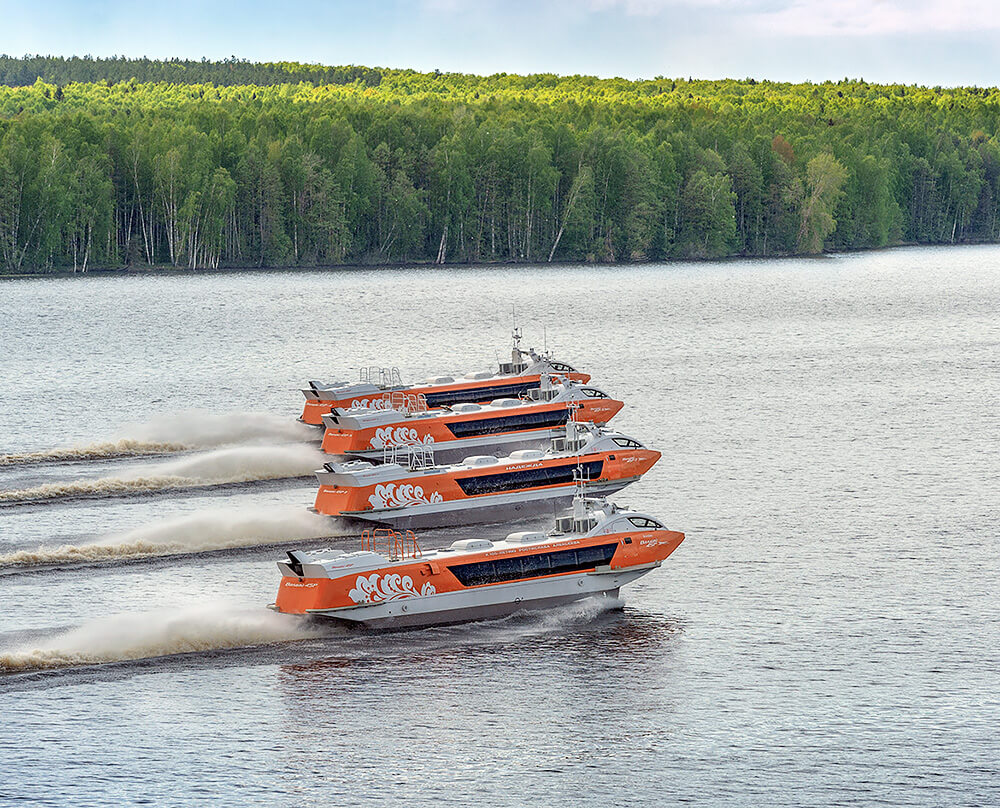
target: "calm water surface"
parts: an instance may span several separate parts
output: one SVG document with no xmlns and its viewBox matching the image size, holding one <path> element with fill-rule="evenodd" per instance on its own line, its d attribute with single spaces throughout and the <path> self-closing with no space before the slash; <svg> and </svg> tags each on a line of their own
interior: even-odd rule
<svg viewBox="0 0 1000 808">
<path fill-rule="evenodd" d="M 983 806 L 1000 804 L 1000 541 L 1000 248 L 905 249 L 815 260 L 631 267 L 485 268 L 70 278 L 0 282 L 0 455 L 137 440 L 194 447 L 181 455 L 0 464 L 0 563 L 0 658 L 26 660 L 20 671 L 0 676 L 0 804 L 411 805 L 858 805 Z M 288 476 L 314 462 L 295 427 L 304 379 L 354 378 L 360 365 L 398 365 L 407 380 L 489 367 L 506 346 L 513 304 L 530 345 L 548 347 L 628 403 L 615 426 L 665 452 L 658 467 L 616 499 L 655 514 L 688 538 L 665 566 L 623 591 L 625 609 L 603 613 L 594 603 L 497 622 L 385 635 L 333 631 L 304 635 L 262 608 L 277 591 L 275 560 L 284 539 L 308 537 L 312 482 Z M 194 458 L 216 487 L 164 487 L 161 480 Z M 42 550 L 57 560 L 42 569 L 13 566 L 14 554 Z M 48 670 L 31 663 L 73 654 L 92 664 Z M 95 542 L 111 547 L 103 559 L 65 554 Z M 431 546 L 456 538 L 443 530 L 425 537 Z"/>
</svg>

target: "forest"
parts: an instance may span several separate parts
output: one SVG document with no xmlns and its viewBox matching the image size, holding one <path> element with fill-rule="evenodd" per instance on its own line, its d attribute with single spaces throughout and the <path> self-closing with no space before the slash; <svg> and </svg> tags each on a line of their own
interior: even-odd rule
<svg viewBox="0 0 1000 808">
<path fill-rule="evenodd" d="M 654 79 L 638 81 L 544 74 L 483 76 L 346 66 L 215 62 L 2 56 L 0 68 L 0 273 L 151 267 L 217 268 L 360 264 L 579 261 L 607 262 L 800 254 L 911 243 L 991 242 L 1000 239 L 1000 90 L 871 84 L 860 80 L 796 84 L 735 80 Z"/>
</svg>

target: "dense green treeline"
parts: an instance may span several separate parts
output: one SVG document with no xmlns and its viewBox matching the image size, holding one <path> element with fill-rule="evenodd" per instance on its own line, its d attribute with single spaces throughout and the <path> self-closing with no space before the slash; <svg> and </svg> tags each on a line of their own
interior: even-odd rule
<svg viewBox="0 0 1000 808">
<path fill-rule="evenodd" d="M 113 82 L 135 80 L 141 82 L 166 82 L 190 84 L 212 83 L 221 86 L 244 85 L 269 85 L 306 82 L 314 84 L 344 84 L 360 81 L 368 85 L 377 85 L 381 79 L 381 69 L 356 66 L 329 66 L 293 63 L 254 63 L 234 57 L 221 61 L 172 59 L 168 60 L 128 59 L 122 56 L 109 58 L 32 56 L 20 58 L 0 54 L 0 84 L 15 87 L 33 85 L 38 78 L 49 84 L 91 83 L 101 81 Z"/>
<path fill-rule="evenodd" d="M 37 72 L 60 80 L 0 89 L 0 271 L 172 264 L 191 267 L 309 265 L 352 262 L 618 260 L 782 254 L 916 242 L 994 241 L 1000 238 L 1000 91 L 880 86 L 858 81 L 795 85 L 746 81 L 623 80 L 580 77 L 446 74 L 290 65 L 72 60 L 42 60 Z M 258 84 L 143 82 L 107 70 L 108 80 L 63 84 L 79 61 L 87 66 L 143 66 L 137 78 L 154 78 L 171 65 L 236 65 Z M 20 60 L 6 60 L 8 79 Z M 286 73 L 298 83 L 278 81 Z"/>
</svg>

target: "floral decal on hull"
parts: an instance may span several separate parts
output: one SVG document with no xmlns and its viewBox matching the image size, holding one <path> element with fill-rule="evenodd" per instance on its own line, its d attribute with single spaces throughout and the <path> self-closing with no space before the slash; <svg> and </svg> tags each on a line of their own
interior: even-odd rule
<svg viewBox="0 0 1000 808">
<path fill-rule="evenodd" d="M 384 410 L 392 409 L 392 405 L 390 401 L 380 398 L 374 399 L 358 399 L 351 401 L 349 409 Z"/>
<path fill-rule="evenodd" d="M 376 485 L 374 494 L 369 497 L 369 502 L 373 509 L 379 509 L 417 505 L 426 505 L 440 503 L 445 500 L 439 492 L 433 492 L 427 497 L 421 486 L 409 484 L 399 485 L 395 483 L 389 483 L 384 485 Z"/>
<path fill-rule="evenodd" d="M 377 429 L 370 441 L 371 448 L 383 448 L 389 446 L 400 446 L 420 444 L 426 445 L 434 443 L 434 436 L 428 435 L 421 440 L 416 430 L 405 427 L 398 427 L 394 428 L 390 426 L 381 429 Z"/>
<path fill-rule="evenodd" d="M 383 576 L 377 572 L 368 576 L 361 575 L 356 578 L 354 588 L 350 590 L 349 597 L 356 603 L 378 603 L 406 598 L 432 595 L 436 593 L 436 589 L 431 583 L 425 583 L 419 592 L 415 588 L 411 577 L 397 574 L 390 574 Z"/>
</svg>

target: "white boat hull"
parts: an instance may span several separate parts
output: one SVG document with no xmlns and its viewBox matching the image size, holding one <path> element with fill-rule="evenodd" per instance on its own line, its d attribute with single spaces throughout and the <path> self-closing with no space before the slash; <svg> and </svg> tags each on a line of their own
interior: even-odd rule
<svg viewBox="0 0 1000 808">
<path fill-rule="evenodd" d="M 435 462 L 440 464 L 459 463 L 469 456 L 480 454 L 494 454 L 507 453 L 523 449 L 545 449 L 549 447 L 553 438 L 564 434 L 564 428 L 542 430 L 528 434 L 520 433 L 505 435 L 490 435 L 432 444 Z M 380 448 L 346 453 L 346 457 L 363 459 L 382 463 L 386 451 Z"/>
<path fill-rule="evenodd" d="M 594 596 L 616 598 L 620 587 L 640 577 L 659 565 L 659 563 L 638 568 L 578 573 L 540 579 L 501 583 L 422 597 L 409 597 L 396 600 L 329 610 L 310 610 L 309 614 L 316 617 L 333 619 L 371 628 L 406 628 L 464 622 L 502 617 L 522 611 L 545 609 Z"/>
<path fill-rule="evenodd" d="M 341 516 L 392 527 L 396 529 L 411 529 L 460 526 L 472 524 L 508 520 L 515 517 L 545 515 L 552 516 L 569 505 L 577 492 L 575 485 L 531 491 L 522 491 L 435 503 L 407 505 L 399 508 L 344 512 Z M 586 483 L 586 493 L 591 496 L 605 496 L 618 491 L 640 478 L 635 477 Z"/>
</svg>

